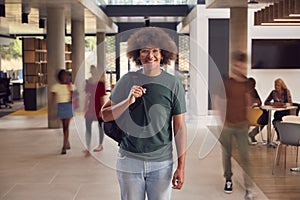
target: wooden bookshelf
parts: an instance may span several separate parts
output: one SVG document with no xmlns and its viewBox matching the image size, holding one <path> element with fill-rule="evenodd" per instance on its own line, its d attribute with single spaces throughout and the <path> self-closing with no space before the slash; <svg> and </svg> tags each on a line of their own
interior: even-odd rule
<svg viewBox="0 0 300 200">
<path fill-rule="evenodd" d="M 24 83 L 24 89 L 29 88 L 36 88 L 45 86 L 47 84 L 46 80 L 48 79 L 42 78 L 47 76 L 47 63 L 47 51 L 45 43 L 45 40 L 33 38 L 24 38 L 23 41 L 23 67 L 24 77 L 23 75 Z"/>
<path fill-rule="evenodd" d="M 24 100 L 25 110 L 36 110 L 46 106 L 47 100 L 47 50 L 46 39 L 30 38 L 23 38 L 23 72 Z M 67 70 L 72 69 L 72 59 L 71 44 L 65 44 L 65 66 Z"/>
<path fill-rule="evenodd" d="M 72 54 L 71 45 L 69 44 L 65 44 L 65 62 L 66 70 L 67 70 L 71 71 L 72 69 Z"/>
</svg>

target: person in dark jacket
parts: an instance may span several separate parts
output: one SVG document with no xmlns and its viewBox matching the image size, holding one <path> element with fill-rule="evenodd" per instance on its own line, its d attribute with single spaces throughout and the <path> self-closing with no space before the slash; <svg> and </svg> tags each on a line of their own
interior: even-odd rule
<svg viewBox="0 0 300 200">
<path fill-rule="evenodd" d="M 264 103 L 266 105 L 280 106 L 284 106 L 287 103 L 292 104 L 292 99 L 291 94 L 289 90 L 286 85 L 282 79 L 279 78 L 274 81 L 274 85 L 275 89 L 271 91 L 269 95 L 266 99 Z M 273 124 L 277 122 L 278 121 L 282 121 L 282 117 L 290 114 L 290 110 L 285 110 L 281 111 L 276 111 L 274 114 Z M 277 131 L 276 130 L 277 136 L 277 140 L 279 140 L 279 135 Z"/>
</svg>

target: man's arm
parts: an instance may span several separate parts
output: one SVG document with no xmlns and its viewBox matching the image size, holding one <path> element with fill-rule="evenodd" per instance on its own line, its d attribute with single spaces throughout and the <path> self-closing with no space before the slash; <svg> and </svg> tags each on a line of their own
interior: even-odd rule
<svg viewBox="0 0 300 200">
<path fill-rule="evenodd" d="M 187 133 L 184 114 L 173 115 L 173 126 L 175 142 L 177 152 L 178 160 L 177 168 L 173 176 L 172 182 L 173 186 L 174 187 L 171 188 L 180 190 L 182 188 L 184 181 L 184 174 L 186 155 L 186 154 Z"/>
<path fill-rule="evenodd" d="M 253 95 L 252 98 L 252 103 L 251 101 L 252 105 L 254 105 L 256 104 L 256 106 L 261 106 L 262 103 L 259 95 L 256 89 L 254 89 L 253 92 L 254 97 Z"/>
</svg>

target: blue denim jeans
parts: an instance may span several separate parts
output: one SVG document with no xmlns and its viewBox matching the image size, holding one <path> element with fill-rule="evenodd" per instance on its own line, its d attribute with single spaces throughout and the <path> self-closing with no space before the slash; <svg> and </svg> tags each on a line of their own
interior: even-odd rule
<svg viewBox="0 0 300 200">
<path fill-rule="evenodd" d="M 169 160 L 160 162 L 147 161 L 139 160 L 120 155 L 119 153 L 117 161 L 117 174 L 121 192 L 121 200 L 145 200 L 146 194 L 149 200 L 170 200 L 171 198 L 172 185 L 171 182 L 173 174 L 173 161 Z"/>
</svg>

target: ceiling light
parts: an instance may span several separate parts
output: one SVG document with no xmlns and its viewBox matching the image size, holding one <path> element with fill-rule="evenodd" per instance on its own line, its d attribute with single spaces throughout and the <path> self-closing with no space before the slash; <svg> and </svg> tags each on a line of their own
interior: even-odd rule
<svg viewBox="0 0 300 200">
<path fill-rule="evenodd" d="M 144 18 L 145 22 L 145 26 L 148 27 L 150 26 L 150 18 L 146 16 Z"/>
<path fill-rule="evenodd" d="M 39 28 L 45 28 L 45 19 L 41 18 L 39 20 Z"/>
<path fill-rule="evenodd" d="M 251 0 L 247 3 L 250 4 L 257 4 L 260 3 L 255 0 Z"/>
<path fill-rule="evenodd" d="M 290 18 L 283 18 L 281 19 L 274 19 L 275 22 L 299 22 L 300 20 L 299 18 L 294 18 L 296 19 Z"/>
<path fill-rule="evenodd" d="M 4 0 L 0 0 L 0 17 L 5 17 L 5 1 Z"/>
<path fill-rule="evenodd" d="M 298 0 L 291 0 L 289 1 L 290 5 L 290 8 L 289 17 L 300 17 L 300 1 Z"/>
<path fill-rule="evenodd" d="M 29 13 L 22 13 L 21 20 L 22 23 L 28 23 L 28 17 Z"/>
<path fill-rule="evenodd" d="M 28 23 L 28 16 L 30 12 L 30 9 L 32 9 L 28 6 L 24 4 L 22 4 L 22 14 L 21 19 L 22 23 Z"/>
<path fill-rule="evenodd" d="M 300 24 L 300 23 L 261 23 L 261 25 L 266 26 L 299 26 Z"/>
</svg>

